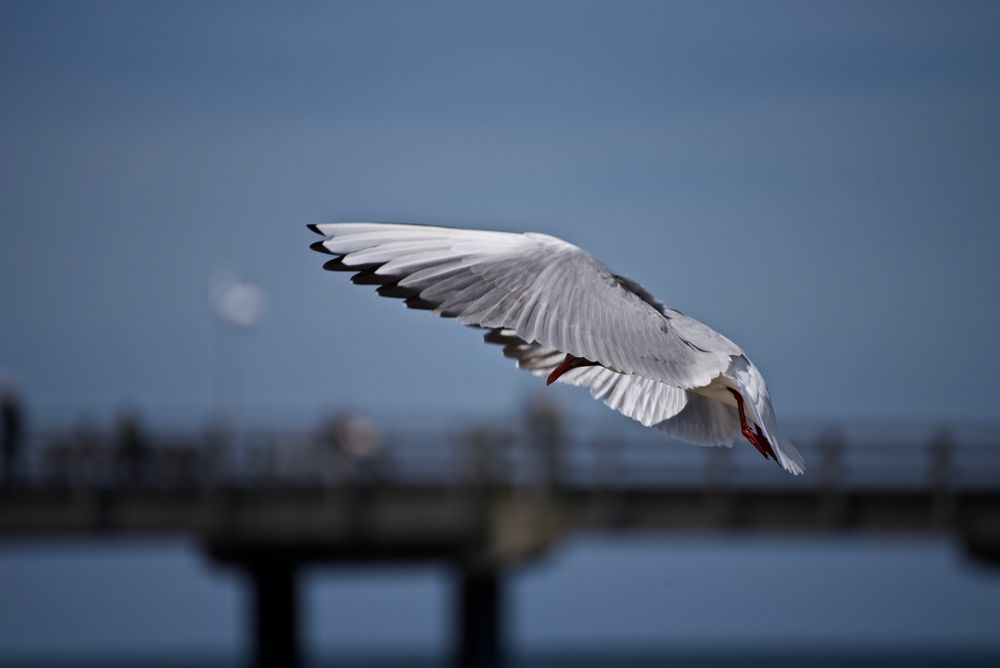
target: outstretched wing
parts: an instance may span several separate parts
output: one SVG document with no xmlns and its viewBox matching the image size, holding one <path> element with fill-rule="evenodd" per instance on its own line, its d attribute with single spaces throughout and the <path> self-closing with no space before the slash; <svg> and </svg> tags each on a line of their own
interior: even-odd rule
<svg viewBox="0 0 1000 668">
<path fill-rule="evenodd" d="M 352 279 L 355 283 L 379 285 L 378 294 L 405 299 L 408 306 L 433 310 L 435 314 L 485 328 L 509 330 L 522 341 L 597 362 L 615 373 L 640 376 L 647 381 L 677 388 L 702 387 L 728 368 L 735 345 L 681 313 L 665 308 L 636 284 L 615 275 L 590 254 L 562 240 L 542 234 L 519 234 L 398 224 L 346 223 L 309 226 L 327 239 L 312 246 L 336 257 L 325 264 L 326 269 L 356 272 Z M 629 382 L 629 392 L 640 393 L 638 378 Z"/>
<path fill-rule="evenodd" d="M 601 366 L 590 366 L 573 369 L 561 375 L 556 381 L 588 388 L 592 397 L 602 401 L 612 409 L 649 427 L 653 426 L 676 415 L 684 408 L 688 401 L 687 391 L 636 375 L 619 373 Z M 546 376 L 556 368 L 566 355 L 562 352 L 536 343 L 526 343 L 511 330 L 493 329 L 484 335 L 485 342 L 503 345 L 504 356 L 517 360 L 518 368 L 529 371 L 535 375 Z"/>
</svg>

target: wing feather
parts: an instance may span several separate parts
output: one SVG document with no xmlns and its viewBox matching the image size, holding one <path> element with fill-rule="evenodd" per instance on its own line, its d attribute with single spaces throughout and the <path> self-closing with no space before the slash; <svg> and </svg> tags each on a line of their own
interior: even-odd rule
<svg viewBox="0 0 1000 668">
<path fill-rule="evenodd" d="M 575 368 L 559 377 L 558 382 L 589 388 L 592 397 L 602 401 L 611 408 L 646 426 L 655 426 L 679 413 L 687 404 L 689 392 L 638 376 L 619 373 L 601 366 Z M 565 355 L 560 351 L 542 346 L 537 343 L 525 343 L 510 329 L 491 329 L 484 336 L 485 342 L 503 345 L 503 355 L 516 360 L 518 368 L 529 371 L 535 375 L 546 376 L 559 365 Z"/>
<path fill-rule="evenodd" d="M 390 285 L 379 294 L 404 297 L 417 308 L 431 308 L 437 315 L 457 317 L 464 324 L 512 330 L 521 340 L 582 357 L 621 373 L 637 375 L 678 388 L 703 387 L 728 367 L 734 346 L 721 336 L 714 347 L 705 333 L 676 316 L 669 316 L 641 286 L 617 276 L 585 251 L 554 237 L 538 234 L 518 234 L 396 224 L 345 223 L 313 226 L 326 237 L 322 249 L 339 257 L 326 264 L 333 270 L 360 270 L 354 282 Z M 623 390 L 622 406 L 638 390 Z M 684 335 L 700 337 L 694 346 Z"/>
<path fill-rule="evenodd" d="M 675 438 L 698 445 L 709 446 L 723 446 L 730 447 L 740 432 L 740 425 L 737 409 L 732 406 L 693 392 L 687 392 L 688 400 L 685 406 L 673 416 L 651 426 Z"/>
</svg>

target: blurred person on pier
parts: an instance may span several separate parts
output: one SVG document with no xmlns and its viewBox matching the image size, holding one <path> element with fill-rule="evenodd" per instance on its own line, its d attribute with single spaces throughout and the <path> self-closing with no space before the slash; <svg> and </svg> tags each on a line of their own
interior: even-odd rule
<svg viewBox="0 0 1000 668">
<path fill-rule="evenodd" d="M 0 392 L 0 440 L 0 448 L 2 448 L 3 480 L 6 485 L 14 484 L 20 478 L 20 469 L 25 430 L 25 412 L 17 386 L 12 382 L 8 382 Z"/>
</svg>

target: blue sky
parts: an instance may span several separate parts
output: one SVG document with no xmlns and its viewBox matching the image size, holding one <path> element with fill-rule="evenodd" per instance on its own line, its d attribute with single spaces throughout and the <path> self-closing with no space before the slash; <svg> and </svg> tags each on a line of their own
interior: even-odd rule
<svg viewBox="0 0 1000 668">
<path fill-rule="evenodd" d="M 766 372 L 781 415 L 835 420 L 855 417 L 996 418 L 1000 359 L 996 346 L 1000 188 L 1000 9 L 993 3 L 492 3 L 362 3 L 298 5 L 170 3 L 5 3 L 0 10 L 0 142 L 0 300 L 6 306 L 0 338 L 0 368 L 20 379 L 41 420 L 132 403 L 151 415 L 201 415 L 212 398 L 213 359 L 240 370 L 227 398 L 272 416 L 307 416 L 322 406 L 341 405 L 393 413 L 503 413 L 539 387 L 464 329 L 376 298 L 319 269 L 322 260 L 306 251 L 309 221 L 388 220 L 545 232 L 566 238 L 737 341 Z M 206 297 L 208 276 L 220 265 L 235 267 L 267 291 L 268 315 L 257 331 L 215 339 Z"/>
</svg>

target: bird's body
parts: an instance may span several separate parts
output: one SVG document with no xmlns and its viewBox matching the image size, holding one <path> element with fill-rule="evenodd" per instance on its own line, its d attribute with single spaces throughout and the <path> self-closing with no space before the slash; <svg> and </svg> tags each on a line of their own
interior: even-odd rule
<svg viewBox="0 0 1000 668">
<path fill-rule="evenodd" d="M 346 223 L 309 226 L 326 239 L 313 244 L 312 249 L 336 256 L 324 268 L 354 272 L 354 283 L 378 285 L 378 294 L 405 299 L 406 304 L 486 330 L 485 341 L 502 345 L 504 354 L 517 360 L 518 367 L 555 381 L 588 387 L 593 397 L 642 424 L 695 444 L 730 446 L 741 432 L 766 457 L 773 457 L 784 468 L 795 475 L 804 471 L 803 459 L 780 432 L 763 376 L 737 345 L 704 324 L 659 302 L 639 284 L 613 273 L 590 254 L 558 238 L 534 233 L 521 234 L 399 224 Z"/>
</svg>

